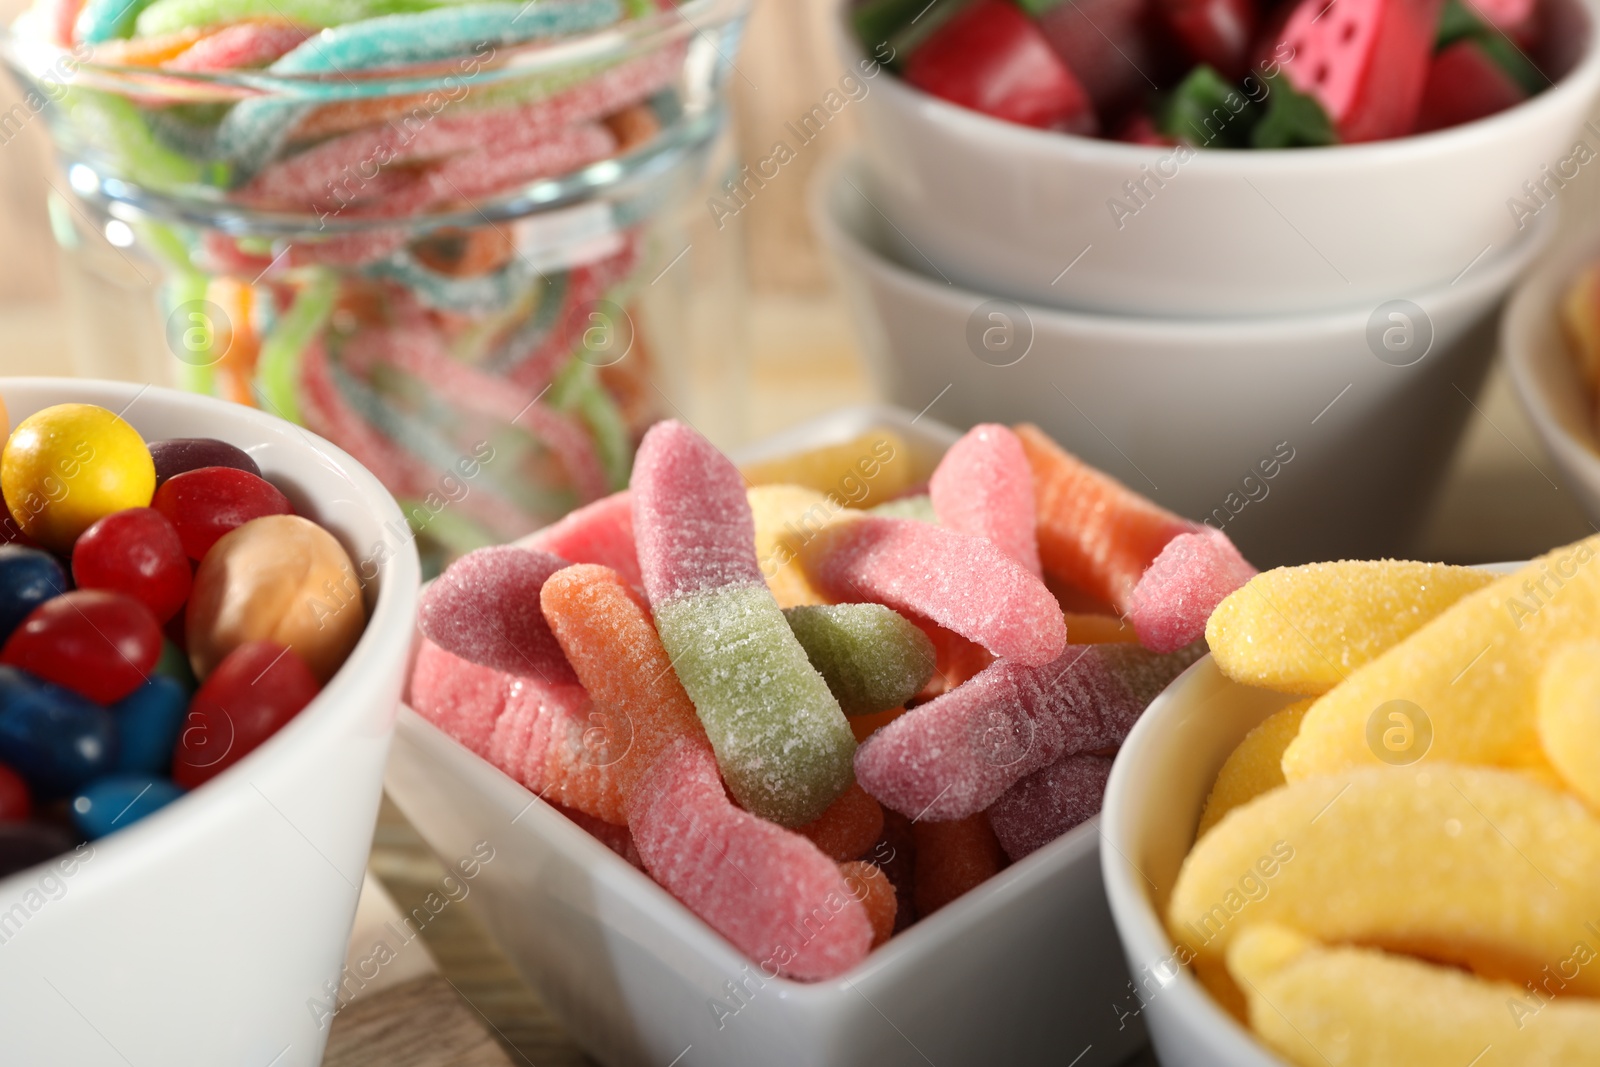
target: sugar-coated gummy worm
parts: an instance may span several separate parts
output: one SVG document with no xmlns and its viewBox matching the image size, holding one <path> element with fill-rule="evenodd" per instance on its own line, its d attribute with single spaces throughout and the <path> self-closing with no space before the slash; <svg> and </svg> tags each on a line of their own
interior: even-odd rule
<svg viewBox="0 0 1600 1067">
<path fill-rule="evenodd" d="M 785 617 L 814 667 L 821 673 L 847 716 L 870 715 L 900 706 L 918 694 L 935 671 L 935 648 L 923 631 L 891 609 L 875 604 L 803 605 L 785 610 Z"/>
<path fill-rule="evenodd" d="M 514 675 L 540 678 L 552 684 L 578 681 L 538 605 L 542 587 L 555 574 L 570 565 L 569 561 L 543 552 L 512 546 L 481 548 L 454 561 L 423 593 L 418 615 L 419 630 L 432 641 L 461 658 Z"/>
<path fill-rule="evenodd" d="M 1212 612 L 1229 595 L 1248 582 L 1257 572 L 1221 530 L 1207 526 L 1196 532 L 1176 535 L 1160 552 L 1133 589 L 1129 599 L 1128 616 L 1142 644 L 1158 652 L 1175 651 L 1203 637 Z"/>
<path fill-rule="evenodd" d="M 915 819 L 952 820 L 981 812 L 1021 779 L 1069 755 L 1119 746 L 1145 707 L 1180 673 L 1204 653 L 1201 644 L 1164 656 L 1130 644 L 1068 646 L 1055 662 L 1030 668 L 1009 660 L 999 660 L 966 683 L 894 720 L 862 745 L 856 756 L 856 773 L 863 787 L 883 804 Z"/>
<path fill-rule="evenodd" d="M 972 429 L 947 450 L 929 481 L 929 497 L 939 522 L 960 532 L 985 537 L 1036 575 L 1042 574 L 1035 525 L 1036 508 L 1032 475 L 1025 452 L 1013 431 L 1003 425 L 983 424 Z"/>
<path fill-rule="evenodd" d="M 551 576 L 539 591 L 538 601 L 552 633 L 595 703 L 608 717 L 607 727 L 615 736 L 608 739 L 625 800 L 631 803 L 638 782 L 668 750 L 681 739 L 699 743 L 709 755 L 711 749 L 694 707 L 672 668 L 672 663 L 655 630 L 643 598 L 615 571 L 599 565 L 574 565 Z"/>
<path fill-rule="evenodd" d="M 1011 860 L 1016 861 L 1050 843 L 1100 812 L 1113 759 L 1091 754 L 1076 754 L 1067 756 L 1021 780 L 998 799 L 988 810 L 989 821 L 1002 848 Z"/>
<path fill-rule="evenodd" d="M 601 565 L 615 571 L 629 584 L 640 589 L 643 585 L 633 533 L 632 501 L 631 492 L 624 490 L 577 509 L 555 523 L 520 540 L 518 546 L 547 552 L 580 563 Z"/>
<path fill-rule="evenodd" d="M 1029 666 L 1050 663 L 1065 646 L 1066 631 L 1060 604 L 1036 576 L 987 539 L 909 519 L 868 515 L 828 526 L 802 548 L 801 559 L 814 584 L 834 601 L 871 601 L 933 621 L 981 645 L 994 654 Z"/>
<path fill-rule="evenodd" d="M 857 859 L 868 853 L 883 832 L 884 814 L 881 805 L 858 786 L 854 785 L 828 808 L 819 819 L 796 829 L 798 833 L 806 837 L 831 858 L 841 862 Z"/>
<path fill-rule="evenodd" d="M 1032 469 L 1036 494 L 1038 547 L 1045 572 L 1114 607 L 1119 612 L 1126 612 L 1131 591 L 1146 568 L 1173 537 L 1193 530 L 1195 525 L 1162 508 L 1066 452 L 1037 427 L 1024 424 L 1015 429 Z"/>
<path fill-rule="evenodd" d="M 980 813 L 955 821 L 913 821 L 911 828 L 915 844 L 913 891 L 918 918 L 924 918 L 991 878 L 1005 866 L 1006 859 L 985 815 Z"/>
<path fill-rule="evenodd" d="M 79 43 L 92 44 L 130 36 L 142 11 L 149 6 L 151 0 L 84 0 L 77 17 L 73 34 Z"/>
<path fill-rule="evenodd" d="M 137 14 L 136 31 L 139 37 L 173 32 L 190 27 L 210 27 L 256 19 L 280 19 L 318 29 L 395 13 L 424 11 L 441 5 L 445 0 L 155 0 Z"/>
<path fill-rule="evenodd" d="M 822 980 L 845 972 L 866 956 L 875 938 L 869 914 L 835 863 L 803 837 L 730 804 L 712 755 L 694 741 L 684 740 L 671 748 L 639 785 L 629 825 L 646 868 L 668 890 L 769 974 L 780 973 L 802 980 Z"/>
<path fill-rule="evenodd" d="M 216 72 L 262 66 L 275 61 L 305 41 L 314 31 L 308 27 L 291 23 L 270 21 L 251 21 L 225 26 L 208 34 L 165 64 L 167 69 L 188 72 Z"/>
<path fill-rule="evenodd" d="M 667 421 L 650 428 L 639 449 L 632 480 L 635 533 L 642 575 L 660 635 L 709 735 L 723 774 L 736 799 L 751 812 L 787 826 L 801 826 L 820 816 L 852 783 L 851 759 L 856 745 L 846 719 L 822 676 L 812 667 L 766 585 L 755 556 L 753 522 L 742 477 L 732 464 L 699 434 L 679 422 Z"/>
</svg>

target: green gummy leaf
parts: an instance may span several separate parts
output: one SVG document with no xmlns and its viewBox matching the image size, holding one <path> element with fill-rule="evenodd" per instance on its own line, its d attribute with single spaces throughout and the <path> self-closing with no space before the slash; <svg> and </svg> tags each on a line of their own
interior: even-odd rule
<svg viewBox="0 0 1600 1067">
<path fill-rule="evenodd" d="M 1158 128 L 1169 137 L 1200 147 L 1244 148 L 1250 146 L 1252 130 L 1261 117 L 1260 109 L 1236 86 L 1210 67 L 1202 64 L 1194 68 L 1176 88 L 1161 108 L 1157 120 Z"/>
<path fill-rule="evenodd" d="M 1251 145 L 1256 148 L 1286 148 L 1324 146 L 1338 143 L 1338 136 L 1328 115 L 1315 99 L 1298 91 L 1282 76 L 1267 79 L 1266 113 L 1252 130 Z"/>
</svg>

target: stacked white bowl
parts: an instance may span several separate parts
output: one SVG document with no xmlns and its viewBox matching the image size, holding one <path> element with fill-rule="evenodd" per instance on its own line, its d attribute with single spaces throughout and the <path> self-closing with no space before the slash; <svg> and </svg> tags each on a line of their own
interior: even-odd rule
<svg viewBox="0 0 1600 1067">
<path fill-rule="evenodd" d="M 1600 145 L 1600 133 L 1581 128 L 1600 83 L 1600 0 L 1548 0 L 1545 69 L 1557 75 L 1554 86 L 1508 111 L 1454 128 L 1386 142 L 1293 150 L 1189 150 L 1100 140 L 1009 124 L 926 95 L 885 70 L 863 80 L 861 150 L 821 171 L 812 192 L 812 217 L 850 296 L 876 382 L 889 400 L 960 425 L 983 421 L 1035 421 L 1079 455 L 1182 514 L 1223 528 L 1258 566 L 1327 558 L 1408 554 L 1472 407 L 1493 352 L 1499 310 L 1508 289 L 1552 237 L 1578 134 Z M 845 3 L 836 24 L 840 59 L 851 72 L 870 70 L 849 26 Z"/>
</svg>

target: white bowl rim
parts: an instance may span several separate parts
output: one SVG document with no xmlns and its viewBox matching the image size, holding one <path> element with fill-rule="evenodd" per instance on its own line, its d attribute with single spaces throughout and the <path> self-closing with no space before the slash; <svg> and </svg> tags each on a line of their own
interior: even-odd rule
<svg viewBox="0 0 1600 1067">
<path fill-rule="evenodd" d="M 1342 166 L 1404 166 L 1421 156 L 1486 147 L 1511 125 L 1535 111 L 1562 108 L 1570 96 L 1590 97 L 1600 80 L 1600 0 L 1569 0 L 1585 19 L 1588 33 L 1581 55 L 1571 68 L 1537 95 L 1491 116 L 1439 130 L 1379 141 L 1288 149 L 1197 149 L 1184 168 L 1227 175 L 1275 173 L 1291 174 Z M 873 87 L 897 98 L 902 108 L 925 106 L 934 122 L 951 126 L 953 134 L 979 142 L 975 150 L 1000 154 L 1023 152 L 1058 156 L 1065 163 L 1098 163 L 1137 168 L 1140 163 L 1152 163 L 1176 151 L 1174 146 L 1150 146 L 1035 128 L 998 119 L 941 99 L 913 87 L 887 69 L 886 86 Z M 863 69 L 857 64 L 869 61 L 848 19 L 854 0 L 838 0 L 833 27 L 849 72 Z"/>
<path fill-rule="evenodd" d="M 1566 288 L 1585 265 L 1600 260 L 1600 231 L 1595 231 L 1544 263 L 1518 286 L 1509 301 L 1501 326 L 1500 345 L 1513 387 L 1546 447 L 1566 466 L 1581 472 L 1588 483 L 1600 487 L 1600 432 L 1592 417 L 1588 440 L 1573 434 L 1556 414 L 1534 368 L 1539 358 L 1532 344 L 1535 325 L 1548 316 L 1558 316 Z M 1558 329 L 1558 341 L 1565 349 L 1558 356 L 1569 360 L 1574 377 L 1582 376 Z"/>
<path fill-rule="evenodd" d="M 1359 305 L 1298 315 L 1191 319 L 1083 312 L 1038 305 L 996 294 L 983 294 L 948 282 L 943 284 L 899 263 L 876 248 L 839 218 L 831 203 L 839 185 L 864 171 L 858 149 L 834 154 L 819 167 L 808 188 L 808 213 L 824 244 L 857 261 L 865 270 L 919 301 L 959 305 L 964 315 L 990 299 L 1008 302 L 1022 309 L 1030 320 L 1067 335 L 1150 344 L 1152 354 L 1180 360 L 1182 343 L 1198 340 L 1216 342 L 1247 340 L 1290 344 L 1310 334 L 1361 333 L 1376 306 Z M 1455 281 L 1443 280 L 1423 290 L 1403 294 L 1432 314 L 1444 315 L 1455 305 L 1477 302 L 1507 286 L 1541 252 L 1558 229 L 1559 209 L 1553 204 L 1538 214 L 1521 241 L 1483 264 L 1470 264 Z"/>
<path fill-rule="evenodd" d="M 308 706 L 266 741 L 219 775 L 136 823 L 93 843 L 96 875 L 111 883 L 121 871 L 147 864 L 146 841 L 158 837 L 169 839 L 195 834 L 230 817 L 230 805 L 207 800 L 222 792 L 259 791 L 251 777 L 272 775 L 298 760 L 300 751 L 344 732 L 367 712 L 360 694 L 375 663 L 392 648 L 407 649 L 413 629 L 420 566 L 413 538 L 379 564 L 378 591 L 361 638 L 339 670 Z M 0 397 L 6 398 L 13 413 L 31 402 L 9 403 L 22 394 L 37 395 L 45 406 L 56 403 L 92 403 L 125 413 L 146 397 L 183 407 L 215 405 L 241 426 L 281 434 L 288 428 L 304 438 L 309 449 L 350 484 L 352 491 L 386 529 L 391 521 L 405 527 L 407 522 L 392 497 L 375 476 L 336 446 L 300 427 L 255 409 L 175 389 L 111 381 L 44 377 L 0 377 Z M 0 879 L 0 894 L 19 888 L 58 857 Z"/>
<path fill-rule="evenodd" d="M 1173 956 L 1177 948 L 1139 879 L 1145 878 L 1118 843 L 1128 839 L 1123 797 L 1137 791 L 1134 766 L 1158 730 L 1167 708 L 1175 703 L 1192 676 L 1215 667 L 1209 652 L 1171 683 L 1141 715 L 1119 751 L 1108 780 L 1101 817 L 1106 848 L 1101 851 L 1102 875 L 1118 935 L 1129 958 L 1157 962 Z M 1188 967 L 1178 967 L 1173 981 L 1162 985 L 1161 996 L 1186 1016 L 1211 1025 L 1214 1031 L 1226 1035 L 1236 1062 L 1253 1067 L 1263 1055 L 1273 1062 L 1288 1065 L 1207 993 Z M 1522 568 L 1523 562 L 1480 565 L 1479 569 L 1503 575 Z M 1291 694 L 1282 694 L 1286 705 L 1295 699 Z"/>
</svg>

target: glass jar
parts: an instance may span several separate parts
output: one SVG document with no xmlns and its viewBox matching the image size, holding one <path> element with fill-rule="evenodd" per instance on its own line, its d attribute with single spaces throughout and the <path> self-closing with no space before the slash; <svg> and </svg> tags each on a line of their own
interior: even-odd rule
<svg viewBox="0 0 1600 1067">
<path fill-rule="evenodd" d="M 109 351 L 127 354 L 119 377 L 164 381 L 267 409 L 329 438 L 371 469 L 400 499 L 418 535 L 439 558 L 515 537 L 626 484 L 633 450 L 647 425 L 661 416 L 683 417 L 725 447 L 741 439 L 742 233 L 705 210 L 709 192 L 733 174 L 723 91 L 744 7 L 742 0 L 697 0 L 647 11 L 592 33 L 530 42 L 494 40 L 398 68 L 278 73 L 304 46 L 266 69 L 199 74 L 148 63 L 139 39 L 70 50 L 13 26 L 5 55 L 41 101 L 71 191 L 52 204 L 52 223 L 70 259 L 67 290 L 95 330 L 78 348 L 80 368 L 107 377 Z M 134 338 L 125 304 L 141 278 L 158 297 L 157 342 Z M 606 0 L 544 0 L 527 11 L 587 10 Z"/>
</svg>

